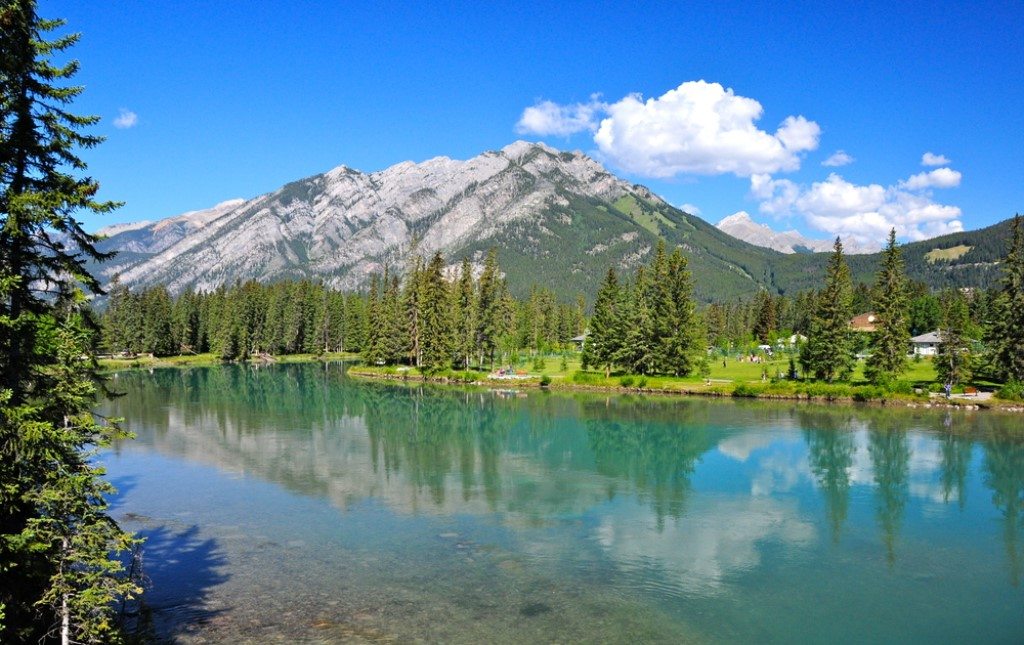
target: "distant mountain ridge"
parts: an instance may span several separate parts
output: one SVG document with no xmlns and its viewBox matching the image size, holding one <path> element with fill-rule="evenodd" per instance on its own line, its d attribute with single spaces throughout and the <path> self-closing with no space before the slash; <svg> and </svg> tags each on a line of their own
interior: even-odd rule
<svg viewBox="0 0 1024 645">
<path fill-rule="evenodd" d="M 372 275 L 386 269 L 404 270 L 413 252 L 426 257 L 439 250 L 454 265 L 466 256 L 479 263 L 488 249 L 495 246 L 512 290 L 521 295 L 534 284 L 548 287 L 567 300 L 582 292 L 591 298 L 609 265 L 627 273 L 648 260 L 659 239 L 682 248 L 689 260 L 697 297 L 706 301 L 748 296 L 763 288 L 782 293 L 819 287 L 827 253 L 784 253 L 748 243 L 670 205 L 643 186 L 624 181 L 581 152 L 563 152 L 541 143 L 519 141 L 464 161 L 439 157 L 419 163 L 405 162 L 369 174 L 344 166 L 290 183 L 273 192 L 247 200 L 229 200 L 210 208 L 156 221 L 107 227 L 100 249 L 119 251 L 113 260 L 90 268 L 107 282 L 116 275 L 132 289 L 163 283 L 175 294 L 187 289 L 207 290 L 244 280 L 317 279 L 340 289 L 364 289 Z M 978 240 L 970 232 L 950 237 L 948 246 L 905 245 L 910 275 L 935 286 L 984 286 L 997 274 L 993 262 L 1001 256 L 1007 234 L 1005 222 L 991 229 L 988 239 Z M 855 279 L 870 281 L 877 265 L 878 254 L 850 256 Z"/>
<path fill-rule="evenodd" d="M 818 240 L 807 238 L 797 231 L 793 230 L 778 232 L 766 225 L 755 222 L 747 212 L 740 211 L 724 218 L 715 225 L 718 229 L 732 236 L 758 246 L 772 249 L 784 253 L 798 253 L 827 252 L 833 249 L 834 240 Z M 844 251 L 850 254 L 871 253 L 877 249 L 866 249 L 852 240 L 843 239 Z"/>
</svg>

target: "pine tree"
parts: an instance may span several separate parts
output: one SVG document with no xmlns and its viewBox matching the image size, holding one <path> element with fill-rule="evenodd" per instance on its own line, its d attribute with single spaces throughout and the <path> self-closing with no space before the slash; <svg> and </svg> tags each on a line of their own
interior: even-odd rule
<svg viewBox="0 0 1024 645">
<path fill-rule="evenodd" d="M 990 317 L 992 321 L 987 338 L 992 358 L 993 367 L 997 377 L 1006 382 L 1024 382 L 1024 225 L 1019 214 L 1014 219 L 1010 246 L 1002 263 L 1003 276 L 999 292 L 991 304 Z"/>
<path fill-rule="evenodd" d="M 652 286 L 644 267 L 640 267 L 637 271 L 636 280 L 628 297 L 623 299 L 624 319 L 628 321 L 618 355 L 615 358 L 615 362 L 621 364 L 630 372 L 638 374 L 651 374 L 657 371 L 661 347 L 656 334 L 657 329 L 655 317 L 656 311 L 652 306 Z"/>
<path fill-rule="evenodd" d="M 371 365 L 383 364 L 385 360 L 384 330 L 382 325 L 383 317 L 383 305 L 381 296 L 380 279 L 375 273 L 371 278 L 370 288 L 367 298 L 367 314 L 368 320 L 366 346 L 364 350 L 364 359 Z"/>
<path fill-rule="evenodd" d="M 423 282 L 425 278 L 422 263 L 422 258 L 416 254 L 411 260 L 407 273 L 401 299 L 403 309 L 405 313 L 405 334 L 408 339 L 409 359 L 409 364 L 418 367 L 422 364 L 421 360 L 422 356 L 421 335 L 423 302 L 425 286 Z"/>
<path fill-rule="evenodd" d="M 971 375 L 971 354 L 965 331 L 969 322 L 967 306 L 962 294 L 955 290 L 946 290 L 942 295 L 943 320 L 940 330 L 940 340 L 935 359 L 935 366 L 938 380 L 953 387 L 968 380 Z"/>
<path fill-rule="evenodd" d="M 705 360 L 706 333 L 696 309 L 693 297 L 693 286 L 687 260 L 677 246 L 669 258 L 667 279 L 669 296 L 672 303 L 670 309 L 673 315 L 672 322 L 668 330 L 664 369 L 666 373 L 677 376 L 685 376 L 690 374 L 698 364 Z"/>
<path fill-rule="evenodd" d="M 817 379 L 829 381 L 846 378 L 852 369 L 853 359 L 853 338 L 848 326 L 852 315 L 852 287 L 849 269 L 844 259 L 841 241 L 837 238 L 827 267 L 825 288 L 817 295 L 814 312 L 809 325 L 807 342 L 802 346 L 800 359 L 805 371 L 811 372 Z"/>
<path fill-rule="evenodd" d="M 422 292 L 423 296 L 421 320 L 422 329 L 420 366 L 423 371 L 431 372 L 448 367 L 452 363 L 453 349 L 453 335 L 449 289 L 443 275 L 444 260 L 440 252 L 436 252 L 424 272 Z"/>
<path fill-rule="evenodd" d="M 402 302 L 398 275 L 390 274 L 386 269 L 384 277 L 384 283 L 381 301 L 381 312 L 382 342 L 384 362 L 388 364 L 398 364 L 408 353 L 410 344 Z"/>
<path fill-rule="evenodd" d="M 776 306 L 775 300 L 769 292 L 765 289 L 760 289 L 755 299 L 754 306 L 756 313 L 756 317 L 754 322 L 753 333 L 756 339 L 763 343 L 767 343 L 771 342 L 771 338 L 777 329 L 777 323 Z"/>
<path fill-rule="evenodd" d="M 78 71 L 77 61 L 55 67 L 49 60 L 76 42 L 77 34 L 46 40 L 63 22 L 39 19 L 32 0 L 7 0 L 0 5 L 0 642 L 37 642 L 56 630 L 65 642 L 110 642 L 118 639 L 112 619 L 115 599 L 138 591 L 133 583 L 120 577 L 120 565 L 110 554 L 128 547 L 132 540 L 107 516 L 104 496 L 112 492 L 86 453 L 90 446 L 102 446 L 121 434 L 115 426 L 99 424 L 90 411 L 103 384 L 94 371 L 95 323 L 87 314 L 85 293 L 102 294 L 99 283 L 85 268 L 86 260 L 107 258 L 95 248 L 97 238 L 85 232 L 74 216 L 78 210 L 107 213 L 118 205 L 96 200 L 97 182 L 73 175 L 87 168 L 76 152 L 99 144 L 101 138 L 79 132 L 99 119 L 74 115 L 67 110 L 82 88 L 59 86 Z"/>
<path fill-rule="evenodd" d="M 876 329 L 871 339 L 871 356 L 866 360 L 865 374 L 872 383 L 885 384 L 897 379 L 905 370 L 910 337 L 909 330 L 907 288 L 902 255 L 896 240 L 895 229 L 892 229 L 882 259 L 882 265 L 874 287 L 874 310 L 878 321 Z"/>
<path fill-rule="evenodd" d="M 472 267 L 468 257 L 464 257 L 462 262 L 458 281 L 453 299 L 454 349 L 458 366 L 465 370 L 469 368 L 475 345 L 475 334 L 477 314 L 476 307 L 475 285 L 472 273 Z"/>
<path fill-rule="evenodd" d="M 497 249 L 491 249 L 487 254 L 483 271 L 479 280 L 476 331 L 476 346 L 479 353 L 481 366 L 486 361 L 493 367 L 494 362 L 505 323 L 502 298 L 502 287 L 497 260 Z"/>
<path fill-rule="evenodd" d="M 624 340 L 620 335 L 622 328 L 620 306 L 621 295 L 617 276 L 614 269 L 610 267 L 597 293 L 594 308 L 594 313 L 590 322 L 588 335 L 585 342 L 583 360 L 586 364 L 604 368 L 606 376 L 610 375 L 611 368 L 620 353 Z"/>
</svg>

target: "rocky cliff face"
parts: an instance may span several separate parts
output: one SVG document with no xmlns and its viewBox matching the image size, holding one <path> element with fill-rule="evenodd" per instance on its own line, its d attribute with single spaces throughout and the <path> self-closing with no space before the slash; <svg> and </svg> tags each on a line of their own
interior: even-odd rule
<svg viewBox="0 0 1024 645">
<path fill-rule="evenodd" d="M 248 201 L 238 200 L 155 222 L 109 227 L 102 247 L 121 251 L 117 258 L 99 268 L 107 280 L 117 274 L 129 287 L 163 283 L 175 293 L 187 288 L 210 289 L 236 280 L 317 277 L 339 288 L 358 288 L 388 264 L 401 267 L 412 248 L 425 257 L 439 250 L 453 261 L 462 253 L 480 254 L 489 244 L 513 245 L 542 264 L 559 256 L 566 237 L 575 231 L 605 231 L 608 235 L 583 250 L 612 264 L 628 264 L 631 256 L 641 259 L 652 240 L 639 238 L 637 227 L 655 233 L 667 223 L 642 213 L 671 208 L 644 187 L 634 186 L 608 173 L 600 164 L 580 153 L 564 153 L 547 146 L 521 141 L 465 161 L 440 157 L 420 163 L 404 162 L 378 172 L 367 174 L 344 166 L 287 185 L 274 192 Z M 608 226 L 607 218 L 630 226 Z"/>
</svg>

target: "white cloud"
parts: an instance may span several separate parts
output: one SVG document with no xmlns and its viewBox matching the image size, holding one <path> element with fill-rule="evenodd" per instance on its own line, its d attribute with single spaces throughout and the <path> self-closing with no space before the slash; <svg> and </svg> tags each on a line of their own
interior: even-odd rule
<svg viewBox="0 0 1024 645">
<path fill-rule="evenodd" d="M 900 182 L 900 186 L 909 190 L 919 190 L 927 188 L 949 188 L 958 186 L 962 177 L 961 173 L 946 167 L 942 167 L 928 172 L 923 172 L 912 176 L 906 180 Z"/>
<path fill-rule="evenodd" d="M 895 228 L 899 237 L 914 241 L 963 230 L 959 207 L 936 203 L 924 188 L 956 186 L 959 182 L 960 173 L 953 171 L 936 175 L 932 171 L 888 187 L 878 184 L 856 185 L 833 173 L 824 181 L 814 183 L 807 187 L 785 179 L 776 180 L 767 175 L 751 176 L 751 195 L 761 201 L 760 212 L 777 216 L 800 215 L 812 228 L 855 241 L 864 248 L 879 249 L 891 228 Z"/>
<path fill-rule="evenodd" d="M 855 158 L 842 150 L 838 150 L 821 163 L 822 165 L 828 167 L 839 167 L 851 164 L 855 161 Z"/>
<path fill-rule="evenodd" d="M 119 115 L 113 120 L 113 125 L 119 129 L 128 129 L 134 127 L 138 122 L 138 117 L 136 113 L 125 108 L 121 108 L 119 111 Z"/>
<path fill-rule="evenodd" d="M 930 152 L 927 152 L 923 154 L 921 161 L 921 165 L 928 166 L 940 166 L 952 163 L 950 159 L 943 155 Z"/>
<path fill-rule="evenodd" d="M 516 131 L 523 134 L 567 136 L 584 131 L 593 131 L 597 129 L 597 115 L 605 106 L 598 99 L 598 95 L 593 95 L 590 102 L 563 106 L 550 101 L 542 101 L 531 107 L 526 108 L 516 126 Z"/>
<path fill-rule="evenodd" d="M 688 203 L 684 203 L 679 206 L 679 209 L 689 214 L 700 216 L 702 212 L 700 208 L 694 204 Z"/>
<path fill-rule="evenodd" d="M 525 110 L 516 127 L 520 133 L 568 135 L 585 131 L 594 132 L 594 141 L 604 157 L 622 169 L 649 177 L 666 178 L 681 174 L 733 174 L 744 177 L 759 173 L 770 173 L 798 170 L 804 152 L 817 148 L 821 130 L 818 124 L 801 116 L 787 116 L 773 134 L 760 129 L 754 124 L 762 117 L 763 109 L 759 101 L 739 95 L 717 83 L 690 81 L 658 97 L 645 100 L 638 94 L 631 94 L 614 103 L 600 103 L 595 96 L 590 103 L 565 105 L 544 101 Z M 598 125 L 595 121 L 599 113 L 605 114 Z"/>
</svg>

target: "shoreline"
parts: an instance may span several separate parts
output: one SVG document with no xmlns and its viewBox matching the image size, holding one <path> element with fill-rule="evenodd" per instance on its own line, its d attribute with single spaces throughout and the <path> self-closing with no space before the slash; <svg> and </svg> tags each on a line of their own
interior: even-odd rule
<svg viewBox="0 0 1024 645">
<path fill-rule="evenodd" d="M 709 384 L 679 382 L 679 387 L 630 386 L 573 382 L 564 376 L 549 377 L 550 383 L 541 385 L 542 375 L 497 379 L 486 376 L 471 380 L 465 380 L 445 375 L 431 376 L 418 373 L 384 371 L 378 368 L 362 365 L 349 368 L 347 374 L 360 379 L 396 382 L 416 382 L 452 386 L 476 385 L 490 389 L 529 389 L 671 396 L 720 398 L 724 399 L 831 404 L 866 404 L 874 406 L 973 411 L 979 410 L 1017 413 L 1024 412 L 1024 403 L 991 398 L 984 400 L 957 395 L 950 399 L 911 394 L 867 392 L 863 395 L 768 391 L 774 384 L 715 379 Z M 267 365 L 361 360 L 358 353 L 329 353 L 324 355 L 302 354 L 252 357 L 244 361 L 224 361 L 213 354 L 163 357 L 141 356 L 133 358 L 102 358 L 97 361 L 102 372 L 132 369 L 207 367 L 234 364 Z M 836 389 L 868 387 L 840 384 Z"/>
<path fill-rule="evenodd" d="M 486 378 L 472 381 L 465 381 L 445 376 L 429 376 L 421 374 L 391 373 L 355 368 L 347 370 L 349 376 L 370 380 L 407 383 L 414 382 L 453 386 L 479 386 L 497 390 L 523 388 L 547 390 L 591 392 L 604 392 L 621 395 L 630 394 L 649 394 L 662 396 L 714 398 L 774 402 L 797 402 L 827 404 L 864 404 L 879 407 L 902 407 L 910 409 L 952 409 L 965 411 L 1024 412 L 1024 403 L 991 399 L 981 401 L 965 398 L 939 399 L 927 398 L 917 395 L 900 395 L 859 398 L 852 396 L 834 396 L 799 393 L 764 393 L 736 394 L 736 382 L 697 386 L 704 389 L 684 387 L 679 388 L 635 387 L 573 383 L 561 378 L 553 379 L 548 385 L 541 385 L 541 376 L 533 376 L 511 380 Z"/>
</svg>

